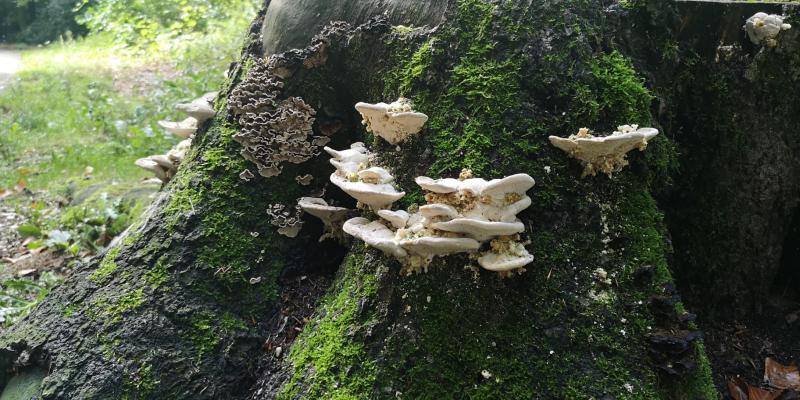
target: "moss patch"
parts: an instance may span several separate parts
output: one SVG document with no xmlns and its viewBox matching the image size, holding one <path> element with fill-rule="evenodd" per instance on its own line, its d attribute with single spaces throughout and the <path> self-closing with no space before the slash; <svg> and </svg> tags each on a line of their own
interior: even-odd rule
<svg viewBox="0 0 800 400">
<path fill-rule="evenodd" d="M 110 250 L 104 257 L 98 268 L 89 276 L 89 280 L 99 284 L 105 281 L 116 271 L 118 267 L 115 260 L 119 254 L 119 246 Z"/>
<path fill-rule="evenodd" d="M 278 399 L 288 399 L 295 398 L 302 393 L 304 398 L 321 398 L 340 399 L 367 398 L 375 382 L 375 367 L 372 361 L 367 358 L 365 347 L 361 342 L 364 333 L 363 304 L 369 302 L 376 292 L 376 272 L 373 265 L 365 264 L 362 256 L 352 254 L 347 258 L 342 266 L 338 277 L 329 294 L 323 299 L 315 320 L 297 340 L 289 356 L 295 372 L 279 394 Z"/>
</svg>

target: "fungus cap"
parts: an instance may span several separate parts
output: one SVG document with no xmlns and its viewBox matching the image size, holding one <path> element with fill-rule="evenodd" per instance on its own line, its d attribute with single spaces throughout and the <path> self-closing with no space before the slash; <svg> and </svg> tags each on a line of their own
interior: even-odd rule
<svg viewBox="0 0 800 400">
<path fill-rule="evenodd" d="M 507 236 L 519 233 L 524 232 L 524 224 L 518 220 L 514 222 L 498 222 L 481 220 L 470 218 L 457 218 L 449 221 L 432 223 L 431 228 L 439 230 L 466 235 L 480 241 L 485 241 L 494 237 L 501 236 Z"/>
<path fill-rule="evenodd" d="M 357 217 L 346 221 L 343 227 L 345 232 L 364 241 L 368 246 L 377 248 L 399 259 L 406 258 L 409 254 L 394 241 L 395 233 L 378 221 L 371 222 L 365 218 Z"/>
<path fill-rule="evenodd" d="M 391 223 L 396 229 L 401 229 L 406 227 L 410 217 L 409 213 L 403 210 L 392 211 L 383 209 L 385 210 L 379 210 L 377 213 L 380 217 Z"/>
<path fill-rule="evenodd" d="M 396 201 L 404 196 L 406 192 L 398 192 L 391 184 L 372 184 L 358 181 L 353 182 L 335 173 L 330 176 L 330 181 L 356 200 L 376 210 L 388 208 Z"/>
<path fill-rule="evenodd" d="M 452 178 L 434 179 L 424 176 L 420 176 L 415 179 L 415 181 L 419 186 L 425 190 L 441 194 L 453 193 L 458 191 L 462 182 Z"/>
<path fill-rule="evenodd" d="M 490 252 L 478 257 L 478 262 L 481 267 L 487 270 L 497 272 L 505 272 L 524 267 L 526 265 L 534 261 L 534 257 L 526 252 L 522 255 L 509 254 L 501 253 L 501 254 Z"/>
<path fill-rule="evenodd" d="M 627 165 L 625 157 L 627 153 L 634 149 L 644 150 L 649 140 L 659 134 L 658 130 L 654 128 L 640 128 L 626 125 L 618 128 L 619 130 L 610 135 L 602 137 L 572 135 L 566 138 L 554 136 L 549 137 L 550 142 L 556 147 L 566 152 L 575 158 L 583 162 L 585 167 L 584 175 L 594 175 L 597 169 L 609 175 Z"/>
<path fill-rule="evenodd" d="M 399 245 L 406 250 L 411 253 L 425 257 L 429 257 L 453 254 L 453 253 L 472 252 L 480 249 L 480 242 L 470 238 L 455 238 L 427 236 L 423 236 L 417 238 L 400 240 Z"/>
<path fill-rule="evenodd" d="M 411 136 L 419 133 L 423 126 L 428 121 L 428 116 L 424 114 L 412 111 L 410 105 L 406 106 L 407 103 L 401 103 L 403 99 L 399 100 L 391 104 L 382 103 L 372 104 L 361 102 L 357 103 L 355 107 L 362 116 L 367 129 L 393 145 L 399 144 Z"/>
<path fill-rule="evenodd" d="M 775 47 L 777 44 L 777 38 L 781 31 L 792 29 L 791 25 L 783 22 L 785 17 L 773 14 L 767 14 L 763 12 L 758 12 L 746 20 L 744 28 L 751 42 L 757 45 L 765 45 L 769 47 Z"/>
<path fill-rule="evenodd" d="M 198 120 L 193 117 L 189 117 L 179 122 L 168 121 L 162 120 L 163 121 L 158 121 L 158 125 L 174 135 L 183 138 L 187 138 L 196 133 L 198 126 Z"/>
<path fill-rule="evenodd" d="M 191 117 L 195 118 L 199 124 L 215 116 L 216 112 L 213 107 L 212 103 L 216 97 L 217 93 L 215 91 L 204 95 L 188 103 L 182 103 L 176 104 L 175 109 L 178 111 L 183 112 Z"/>
<path fill-rule="evenodd" d="M 311 215 L 320 219 L 325 223 L 329 223 L 338 219 L 343 219 L 351 210 L 346 208 L 331 206 L 322 198 L 306 197 L 299 198 L 298 204 L 302 210 Z"/>
</svg>

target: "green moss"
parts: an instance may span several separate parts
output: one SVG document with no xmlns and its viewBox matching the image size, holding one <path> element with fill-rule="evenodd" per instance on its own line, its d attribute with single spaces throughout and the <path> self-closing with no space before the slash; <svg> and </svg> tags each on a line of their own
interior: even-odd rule
<svg viewBox="0 0 800 400">
<path fill-rule="evenodd" d="M 576 85 L 578 107 L 576 111 L 584 117 L 591 120 L 608 121 L 617 125 L 630 124 L 647 125 L 651 124 L 650 106 L 654 98 L 645 87 L 642 79 L 635 71 L 629 60 L 616 51 L 596 57 L 590 61 L 589 66 L 591 77 L 587 82 L 582 82 Z"/>
<path fill-rule="evenodd" d="M 89 276 L 89 280 L 99 284 L 104 282 L 116 271 L 118 267 L 115 260 L 119 254 L 119 247 L 115 247 L 106 254 L 101 262 L 99 267 Z"/>
<path fill-rule="evenodd" d="M 289 356 L 294 372 L 290 380 L 283 388 L 278 399 L 302 398 L 351 399 L 369 397 L 375 382 L 375 365 L 367 357 L 364 346 L 361 341 L 364 327 L 359 321 L 363 321 L 360 311 L 362 302 L 368 302 L 373 297 L 377 286 L 374 267 L 364 263 L 363 257 L 352 253 L 343 264 L 336 282 L 329 293 L 322 301 L 315 321 L 298 338 Z"/>
<path fill-rule="evenodd" d="M 155 378 L 152 369 L 152 365 L 147 364 L 140 367 L 132 373 L 126 373 L 123 381 L 122 390 L 123 393 L 121 398 L 126 400 L 131 399 L 143 399 L 141 400 L 152 398 L 153 395 L 160 382 Z"/>
<path fill-rule="evenodd" d="M 96 304 L 104 306 L 102 313 L 112 322 L 117 322 L 121 320 L 123 314 L 127 312 L 132 311 L 140 307 L 144 303 L 145 299 L 144 288 L 140 288 L 126 293 L 115 299 L 107 301 L 101 301 Z"/>
<path fill-rule="evenodd" d="M 169 275 L 168 269 L 169 265 L 161 260 L 159 260 L 156 264 L 151 270 L 144 274 L 145 281 L 153 290 L 157 289 L 167 282 Z"/>
<path fill-rule="evenodd" d="M 63 316 L 68 318 L 75 314 L 76 312 L 80 310 L 80 306 L 76 304 L 70 304 L 65 307 L 63 312 Z"/>
<path fill-rule="evenodd" d="M 187 334 L 195 349 L 198 359 L 214 350 L 221 340 L 216 331 L 214 322 L 216 319 L 212 313 L 204 312 L 191 319 L 190 329 Z"/>
<path fill-rule="evenodd" d="M 213 313 L 208 311 L 204 311 L 193 317 L 189 322 L 190 329 L 186 333 L 186 337 L 192 344 L 197 358 L 199 359 L 207 355 L 214 353 L 222 341 L 237 332 L 245 332 L 249 330 L 247 324 L 241 319 L 228 312 L 224 313 L 221 319 Z"/>
</svg>

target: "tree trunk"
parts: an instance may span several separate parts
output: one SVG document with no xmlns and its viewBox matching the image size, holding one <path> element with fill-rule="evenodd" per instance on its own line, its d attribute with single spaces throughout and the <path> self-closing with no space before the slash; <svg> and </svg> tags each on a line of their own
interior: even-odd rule
<svg viewBox="0 0 800 400">
<path fill-rule="evenodd" d="M 665 200 L 667 220 L 675 245 L 675 268 L 688 298 L 712 318 L 732 318 L 760 314 L 776 283 L 781 287 L 800 287 L 797 264 L 791 265 L 780 275 L 784 242 L 791 240 L 792 216 L 798 214 L 800 198 L 800 101 L 800 32 L 796 29 L 799 7 L 757 4 L 685 4 L 680 7 L 682 22 L 675 35 L 681 44 L 693 52 L 676 53 L 671 62 L 678 67 L 669 83 L 672 99 L 661 118 L 675 135 L 682 154 L 676 188 Z M 776 14 L 787 13 L 795 28 L 783 33 L 776 48 L 758 46 L 748 40 L 742 26 L 745 19 L 761 11 Z"/>
<path fill-rule="evenodd" d="M 293 2 L 268 2 L 252 28 L 243 56 L 217 102 L 218 116 L 198 133 L 187 161 L 138 225 L 100 260 L 80 268 L 28 316 L 0 339 L 0 364 L 10 388 L 32 380 L 44 399 L 115 398 L 560 398 L 717 399 L 702 345 L 672 286 L 664 224 L 651 192 L 663 188 L 676 157 L 670 131 L 653 139 L 644 153 L 630 153 L 631 165 L 613 176 L 581 177 L 582 166 L 548 143 L 548 135 L 566 136 L 585 126 L 603 133 L 625 123 L 653 124 L 654 92 L 663 101 L 673 100 L 660 91 L 652 92 L 641 76 L 663 81 L 644 44 L 668 45 L 675 11 L 674 5 L 602 0 L 526 1 L 450 0 L 411 16 L 394 12 L 412 1 L 390 2 L 387 20 L 379 3 L 347 13 L 352 2 L 322 11 Z M 455 177 L 464 167 L 487 179 L 523 172 L 536 178 L 531 207 L 519 215 L 526 226 L 527 249 L 537 258 L 523 274 L 504 279 L 477 268 L 467 256 L 438 257 L 427 273 L 401 277 L 399 263 L 354 239 L 345 247 L 331 241 L 318 242 L 323 225 L 308 216 L 299 237 L 280 236 L 267 211 L 272 204 L 293 208 L 299 196 L 322 195 L 331 202 L 354 207 L 354 202 L 327 181 L 332 168 L 323 154 L 298 164 L 283 163 L 280 175 L 243 181 L 239 173 L 257 168 L 242 157 L 233 136 L 243 128 L 235 114 L 274 93 L 279 101 L 298 96 L 316 111 L 314 135 L 331 137 L 331 147 L 341 149 L 364 140 L 407 193 L 400 206 L 423 202 L 415 176 Z M 422 134 L 397 148 L 366 133 L 352 106 L 358 101 L 391 101 L 402 94 L 431 118 Z M 290 27 L 322 26 L 335 18 L 351 22 L 331 24 L 302 48 L 260 62 L 263 55 L 297 45 L 300 37 L 275 37 L 285 22 Z M 312 174 L 312 183 L 304 187 L 295 178 Z M 260 26 L 266 14 L 275 26 Z"/>
</svg>

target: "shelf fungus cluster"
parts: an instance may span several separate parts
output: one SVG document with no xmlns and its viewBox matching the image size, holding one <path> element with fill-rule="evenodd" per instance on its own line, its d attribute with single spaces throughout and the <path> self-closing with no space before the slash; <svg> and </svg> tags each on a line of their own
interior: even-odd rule
<svg viewBox="0 0 800 400">
<path fill-rule="evenodd" d="M 653 128 L 640 128 L 636 125 L 623 125 L 610 135 L 602 137 L 595 136 L 586 128 L 580 129 L 578 133 L 565 138 L 554 136 L 549 137 L 550 142 L 558 148 L 566 152 L 571 156 L 581 161 L 584 167 L 583 176 L 595 176 L 598 171 L 606 174 L 610 177 L 613 173 L 618 172 L 628 164 L 626 154 L 634 149 L 644 150 L 649 140 L 659 134 L 658 130 Z"/>
<path fill-rule="evenodd" d="M 164 183 L 169 182 L 176 173 L 179 166 L 185 157 L 192 143 L 192 139 L 184 139 L 164 155 L 154 155 L 136 160 L 135 164 L 141 168 L 151 172 L 160 180 Z"/>
<path fill-rule="evenodd" d="M 200 124 L 216 115 L 213 104 L 219 92 L 209 92 L 189 103 L 182 103 L 175 106 L 176 110 L 183 112 L 189 116 L 185 119 L 177 122 L 163 120 L 158 122 L 159 126 L 172 134 L 181 138 L 188 138 L 195 134 Z"/>
<path fill-rule="evenodd" d="M 243 157 L 256 164 L 259 175 L 266 177 L 273 177 L 281 174 L 284 163 L 302 163 L 319 154 L 321 148 L 331 140 L 325 136 L 314 136 L 313 127 L 316 111 L 299 97 L 280 98 L 283 88 L 282 78 L 273 72 L 274 65 L 258 59 L 248 73 L 244 81 L 235 88 L 229 97 L 229 109 L 237 118 L 242 130 L 232 137 L 243 146 L 241 153 Z"/>
<path fill-rule="evenodd" d="M 532 200 L 525 194 L 534 184 L 534 180 L 525 173 L 488 181 L 463 173 L 459 179 L 434 179 L 418 176 L 416 183 L 427 192 L 425 205 L 413 207 L 409 210 L 392 210 L 391 205 L 405 194 L 393 187 L 391 173 L 379 167 L 371 166 L 370 154 L 362 143 L 356 143 L 349 149 L 340 151 L 325 148 L 333 157 L 331 163 L 338 169 L 331 177 L 331 181 L 360 202 L 371 207 L 381 219 L 372 221 L 362 217 L 351 218 L 343 224 L 344 232 L 360 239 L 369 246 L 379 249 L 401 261 L 405 274 L 424 271 L 435 257 L 459 253 L 470 253 L 484 269 L 505 274 L 524 271 L 523 267 L 534 260 L 519 241 L 519 234 L 525 231 L 525 226 L 515 215 L 530 206 Z"/>
<path fill-rule="evenodd" d="M 781 32 L 793 28 L 790 24 L 784 22 L 785 17 L 773 14 L 767 14 L 763 12 L 758 12 L 746 20 L 744 28 L 751 42 L 757 45 L 769 47 L 776 47 L 778 43 L 778 37 Z"/>
<path fill-rule="evenodd" d="M 405 192 L 398 191 L 393 184 L 393 176 L 385 169 L 370 165 L 372 156 L 362 142 L 352 144 L 350 149 L 338 151 L 328 147 L 323 148 L 332 156 L 330 162 L 337 169 L 330 177 L 330 181 L 352 197 L 356 199 L 361 207 L 367 206 L 374 210 L 390 208 L 392 204 L 404 196 Z"/>
<path fill-rule="evenodd" d="M 177 104 L 176 109 L 187 114 L 189 117 L 180 122 L 162 121 L 157 122 L 161 127 L 176 136 L 184 139 L 164 155 L 154 155 L 136 160 L 135 164 L 141 168 L 154 173 L 156 177 L 164 183 L 169 182 L 176 172 L 192 144 L 192 137 L 202 122 L 214 117 L 216 113 L 213 107 L 213 103 L 217 96 L 217 92 L 210 92 L 189 103 Z"/>
<path fill-rule="evenodd" d="M 363 119 L 362 123 L 366 126 L 367 130 L 382 138 L 391 144 L 396 145 L 404 141 L 410 137 L 419 133 L 428 119 L 428 115 L 413 111 L 411 102 L 407 99 L 402 97 L 390 104 L 382 103 L 372 104 L 360 102 L 355 105 L 356 110 L 360 113 Z"/>
</svg>

